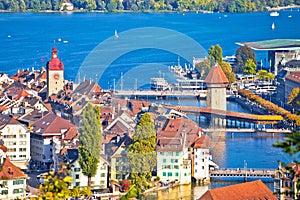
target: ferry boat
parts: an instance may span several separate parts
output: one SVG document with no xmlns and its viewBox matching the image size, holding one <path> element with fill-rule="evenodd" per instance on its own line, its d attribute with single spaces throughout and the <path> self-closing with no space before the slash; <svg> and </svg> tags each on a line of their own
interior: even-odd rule
<svg viewBox="0 0 300 200">
<path fill-rule="evenodd" d="M 157 90 L 162 91 L 160 90 L 165 90 L 169 89 L 169 85 L 167 81 L 163 78 L 151 78 L 150 81 L 150 86 L 151 90 Z"/>
<path fill-rule="evenodd" d="M 275 11 L 273 12 L 272 13 L 271 11 L 270 16 L 274 17 L 279 16 L 279 12 Z"/>
</svg>

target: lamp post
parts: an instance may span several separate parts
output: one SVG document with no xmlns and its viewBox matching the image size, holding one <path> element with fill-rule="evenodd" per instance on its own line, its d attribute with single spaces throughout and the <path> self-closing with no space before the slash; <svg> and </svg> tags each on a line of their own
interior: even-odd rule
<svg viewBox="0 0 300 200">
<path fill-rule="evenodd" d="M 247 163 L 245 159 L 244 162 L 244 167 L 245 173 L 244 182 L 247 182 Z"/>
</svg>

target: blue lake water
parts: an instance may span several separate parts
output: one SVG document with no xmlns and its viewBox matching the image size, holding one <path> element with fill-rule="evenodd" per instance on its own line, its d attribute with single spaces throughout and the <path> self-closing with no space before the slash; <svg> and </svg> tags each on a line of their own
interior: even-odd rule
<svg viewBox="0 0 300 200">
<path fill-rule="evenodd" d="M 173 80 L 177 78 L 167 69 L 171 65 L 176 65 L 179 56 L 182 65 L 190 61 L 192 57 L 205 57 L 203 50 L 207 50 L 212 45 L 220 44 L 223 49 L 223 55 L 233 55 L 239 46 L 234 43 L 238 42 L 263 40 L 279 38 L 284 39 L 299 38 L 300 32 L 300 12 L 294 11 L 281 11 L 279 17 L 270 17 L 268 12 L 258 13 L 226 14 L 222 13 L 206 14 L 186 13 L 185 15 L 174 13 L 165 14 L 141 13 L 104 14 L 100 13 L 75 13 L 71 14 L 61 13 L 0 13 L 0 71 L 11 75 L 19 69 L 33 68 L 37 69 L 45 65 L 51 56 L 51 48 L 55 45 L 59 51 L 59 57 L 65 64 L 65 79 L 76 81 L 81 80 L 85 77 L 99 82 L 102 88 L 112 88 L 114 81 L 116 89 L 120 88 L 120 78 L 123 73 L 123 87 L 132 89 L 135 83 L 140 87 L 149 83 L 151 77 L 162 75 L 169 79 Z M 228 133 L 220 136 L 218 142 L 212 150 L 215 162 L 223 168 L 243 168 L 245 159 L 249 168 L 276 168 L 278 159 L 285 162 L 292 162 L 291 158 L 282 153 L 280 149 L 273 148 L 272 144 L 279 140 L 283 140 L 281 136 L 261 135 L 237 133 L 233 135 Z M 205 102 L 191 101 L 177 101 L 177 104 L 205 106 Z M 227 109 L 236 111 L 247 112 L 236 104 L 228 102 Z M 265 59 L 267 52 L 256 52 L 258 60 L 262 60 L 265 66 L 269 66 Z M 274 21 L 276 29 L 271 31 L 271 25 Z M 119 38 L 114 37 L 115 30 L 117 30 Z M 152 37 L 156 35 L 158 39 Z"/>
</svg>

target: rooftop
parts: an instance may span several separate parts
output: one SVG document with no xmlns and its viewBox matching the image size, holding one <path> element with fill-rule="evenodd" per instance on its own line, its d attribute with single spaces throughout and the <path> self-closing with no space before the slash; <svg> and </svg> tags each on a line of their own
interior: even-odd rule
<svg viewBox="0 0 300 200">
<path fill-rule="evenodd" d="M 219 64 L 217 64 L 213 66 L 212 67 L 209 72 L 207 76 L 204 81 L 205 83 L 214 84 L 228 84 L 229 82 L 225 74 L 221 68 Z"/>
<path fill-rule="evenodd" d="M 237 42 L 236 44 L 243 46 L 245 46 L 245 45 L 253 49 L 254 50 L 293 50 L 300 49 L 300 39 L 273 39 L 271 40 L 267 40 L 251 42 Z"/>
<path fill-rule="evenodd" d="M 255 200 L 264 199 L 273 200 L 277 200 L 277 199 L 270 189 L 260 180 L 256 180 L 258 181 L 254 181 L 245 183 L 237 184 L 219 188 L 209 190 L 202 195 L 199 199 L 200 200 L 228 200 L 226 199 L 235 200 L 239 200 L 250 199 Z"/>
</svg>

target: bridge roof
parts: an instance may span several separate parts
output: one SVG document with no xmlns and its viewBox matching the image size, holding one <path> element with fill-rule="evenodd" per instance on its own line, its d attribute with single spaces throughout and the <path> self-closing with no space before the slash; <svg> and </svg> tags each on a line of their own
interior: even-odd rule
<svg viewBox="0 0 300 200">
<path fill-rule="evenodd" d="M 209 72 L 209 73 L 205 79 L 204 83 L 217 84 L 228 84 L 229 82 L 225 74 L 221 68 L 219 64 L 217 64 L 213 66 L 212 67 Z"/>
<path fill-rule="evenodd" d="M 229 111 L 220 110 L 208 108 L 203 108 L 191 106 L 172 106 L 170 107 L 176 110 L 180 110 L 184 112 L 188 112 L 193 113 L 197 112 L 205 114 L 211 114 L 215 115 L 222 116 L 226 117 L 227 116 L 232 118 L 248 120 L 255 121 L 262 123 L 275 123 L 283 120 L 283 117 L 279 115 L 260 115 L 244 113 Z"/>
<path fill-rule="evenodd" d="M 247 46 L 253 49 L 254 50 L 275 50 L 273 51 L 280 50 L 293 50 L 300 49 L 300 39 L 275 39 L 271 40 L 258 41 L 250 42 L 237 42 L 236 44 L 240 45 L 241 46 Z"/>
</svg>

